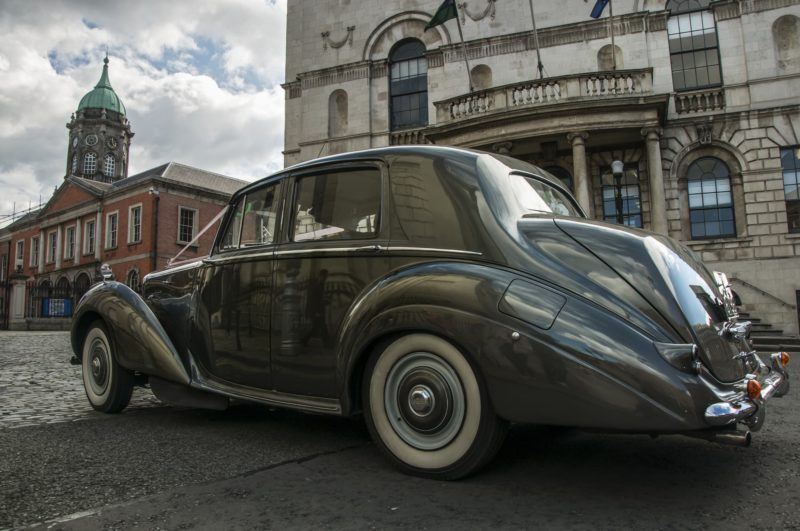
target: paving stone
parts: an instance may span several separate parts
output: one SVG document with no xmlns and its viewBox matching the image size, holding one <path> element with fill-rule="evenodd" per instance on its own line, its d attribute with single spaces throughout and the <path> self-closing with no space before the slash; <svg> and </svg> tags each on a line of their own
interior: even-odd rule
<svg viewBox="0 0 800 531">
<path fill-rule="evenodd" d="M 21 427 L 102 417 L 106 416 L 92 409 L 85 395 L 81 377 L 81 367 L 69 364 L 72 354 L 68 332 L 0 332 L 0 412 L 0 429 Z M 150 390 L 136 387 L 128 409 L 132 410 L 162 406 Z"/>
</svg>

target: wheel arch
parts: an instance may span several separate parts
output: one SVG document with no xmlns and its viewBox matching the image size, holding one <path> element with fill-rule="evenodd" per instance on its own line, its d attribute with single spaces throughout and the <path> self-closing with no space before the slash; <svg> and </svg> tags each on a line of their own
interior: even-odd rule
<svg viewBox="0 0 800 531">
<path fill-rule="evenodd" d="M 76 309 L 71 330 L 71 345 L 76 355 L 80 358 L 83 342 L 93 322 L 99 319 L 103 322 L 112 342 L 116 345 L 114 357 L 123 368 L 163 378 L 167 380 L 186 385 L 190 383 L 190 378 L 178 352 L 154 313 L 136 293 L 124 284 L 112 281 L 97 284 L 84 295 Z M 119 345 L 125 345 L 124 349 Z"/>
</svg>

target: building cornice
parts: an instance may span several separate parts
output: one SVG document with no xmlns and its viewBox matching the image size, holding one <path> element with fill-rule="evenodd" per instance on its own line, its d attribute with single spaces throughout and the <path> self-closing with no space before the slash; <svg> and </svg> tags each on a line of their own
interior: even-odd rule
<svg viewBox="0 0 800 531">
<path fill-rule="evenodd" d="M 286 92 L 286 99 L 294 99 L 302 96 L 303 90 L 338 84 L 361 79 L 386 77 L 388 73 L 386 60 L 371 61 L 365 60 L 332 67 L 299 73 L 296 80 L 284 82 L 281 86 Z M 609 26 L 607 19 L 562 25 L 538 30 L 539 49 L 609 38 Z M 535 50 L 533 31 L 522 32 L 468 41 L 465 46 L 468 59 L 476 59 Z M 658 12 L 641 12 L 615 17 L 614 24 L 615 36 L 621 36 L 636 33 L 665 31 L 668 13 L 664 11 Z M 426 52 L 429 68 L 441 67 L 446 63 L 454 63 L 463 61 L 463 53 L 461 44 L 448 44 Z"/>
</svg>

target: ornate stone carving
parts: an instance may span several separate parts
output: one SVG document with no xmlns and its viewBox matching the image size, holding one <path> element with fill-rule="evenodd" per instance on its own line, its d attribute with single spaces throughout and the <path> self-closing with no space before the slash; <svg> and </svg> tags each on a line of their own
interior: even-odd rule
<svg viewBox="0 0 800 531">
<path fill-rule="evenodd" d="M 701 123 L 696 125 L 696 129 L 698 141 L 702 144 L 710 144 L 712 140 L 713 136 L 713 128 L 711 123 Z"/>
<path fill-rule="evenodd" d="M 459 12 L 460 10 L 461 23 L 464 24 L 466 19 L 465 15 L 474 21 L 479 21 L 489 16 L 491 20 L 495 20 L 495 6 L 496 0 L 487 0 L 487 4 L 483 12 L 475 14 L 468 9 L 468 2 L 462 2 L 458 4 Z"/>
<path fill-rule="evenodd" d="M 348 26 L 346 29 L 347 33 L 343 39 L 336 41 L 331 39 L 329 31 L 322 32 L 321 35 L 323 42 L 323 49 L 327 49 L 329 45 L 332 48 L 336 49 L 340 48 L 346 44 L 352 46 L 353 32 L 356 26 Z"/>
</svg>

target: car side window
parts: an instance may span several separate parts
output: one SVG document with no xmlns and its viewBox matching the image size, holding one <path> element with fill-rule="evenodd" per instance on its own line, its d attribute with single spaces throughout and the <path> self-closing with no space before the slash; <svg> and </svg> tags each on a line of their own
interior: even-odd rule
<svg viewBox="0 0 800 531">
<path fill-rule="evenodd" d="M 236 205 L 225 235 L 222 240 L 221 250 L 229 250 L 258 245 L 265 245 L 274 243 L 275 238 L 276 212 L 275 198 L 278 186 L 274 184 L 254 191 L 240 198 Z"/>
<path fill-rule="evenodd" d="M 302 177 L 297 180 L 297 188 L 294 207 L 295 218 L 292 233 L 292 241 L 355 239 L 371 238 L 377 235 L 380 208 L 381 186 L 381 171 L 375 167 L 325 173 Z"/>
</svg>

